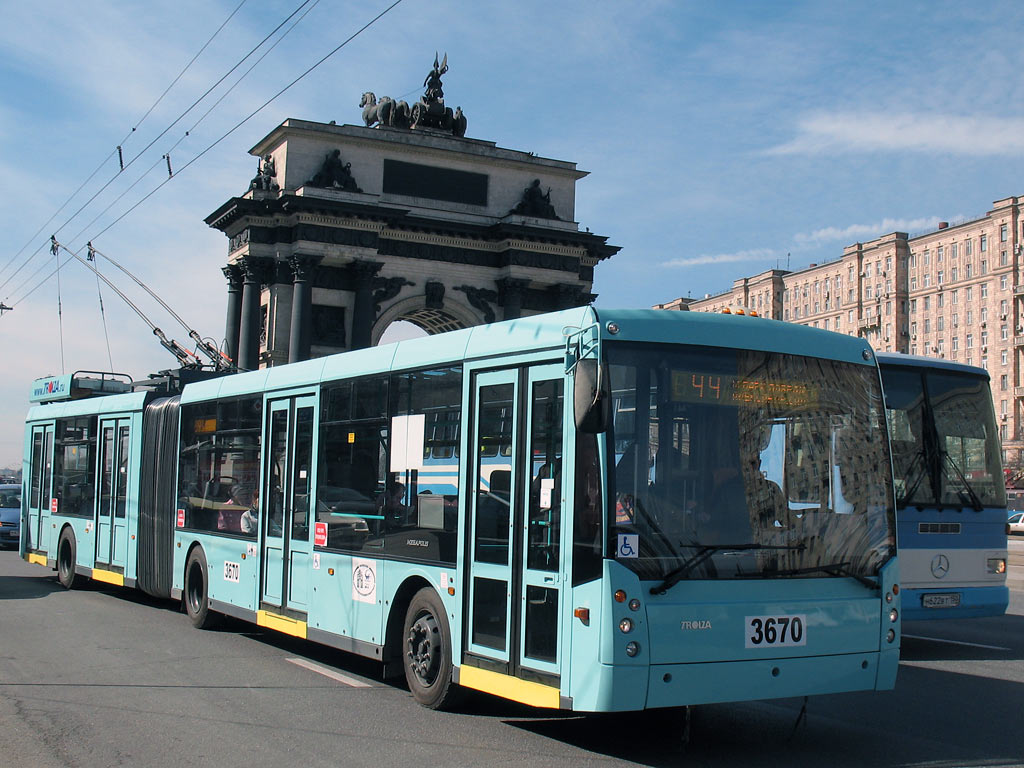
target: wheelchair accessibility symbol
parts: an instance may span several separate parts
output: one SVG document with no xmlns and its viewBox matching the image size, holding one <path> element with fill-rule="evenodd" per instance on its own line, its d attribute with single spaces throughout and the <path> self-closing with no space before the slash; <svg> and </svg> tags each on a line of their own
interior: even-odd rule
<svg viewBox="0 0 1024 768">
<path fill-rule="evenodd" d="M 617 555 L 618 558 L 638 558 L 638 534 L 618 534 Z"/>
</svg>

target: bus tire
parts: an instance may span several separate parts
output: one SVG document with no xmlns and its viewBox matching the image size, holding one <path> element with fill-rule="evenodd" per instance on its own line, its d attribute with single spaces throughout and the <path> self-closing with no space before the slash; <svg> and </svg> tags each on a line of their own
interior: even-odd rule
<svg viewBox="0 0 1024 768">
<path fill-rule="evenodd" d="M 208 568 L 204 552 L 200 546 L 196 546 L 191 552 L 186 565 L 185 574 L 183 596 L 186 612 L 195 627 L 201 629 L 209 629 L 217 624 L 219 616 L 210 609 L 207 585 L 208 581 Z"/>
<path fill-rule="evenodd" d="M 70 589 L 75 586 L 77 579 L 76 573 L 77 551 L 75 536 L 71 528 L 65 528 L 60 535 L 57 551 L 57 575 L 59 583 L 66 589 Z"/>
<path fill-rule="evenodd" d="M 451 635 L 444 607 L 435 591 L 429 587 L 424 587 L 414 595 L 407 610 L 404 628 L 402 650 L 404 670 L 409 689 L 414 699 L 420 704 L 431 709 L 443 709 L 452 704 L 456 696 L 457 686 L 451 681 L 453 673 Z"/>
</svg>

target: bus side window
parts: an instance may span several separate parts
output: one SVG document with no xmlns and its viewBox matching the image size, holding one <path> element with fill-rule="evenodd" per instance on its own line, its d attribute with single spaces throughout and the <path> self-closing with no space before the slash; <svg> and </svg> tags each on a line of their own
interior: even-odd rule
<svg viewBox="0 0 1024 768">
<path fill-rule="evenodd" d="M 603 507 L 601 495 L 600 468 L 598 453 L 598 435 L 577 433 L 576 440 L 572 579 L 574 586 L 600 578 L 602 574 L 603 540 Z"/>
</svg>

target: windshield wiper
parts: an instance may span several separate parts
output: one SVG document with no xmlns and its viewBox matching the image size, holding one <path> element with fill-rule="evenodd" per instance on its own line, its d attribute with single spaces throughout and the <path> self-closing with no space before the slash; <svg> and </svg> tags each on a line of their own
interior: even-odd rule
<svg viewBox="0 0 1024 768">
<path fill-rule="evenodd" d="M 768 545 L 753 543 L 729 544 L 712 544 L 702 545 L 697 543 L 690 545 L 698 548 L 697 553 L 685 561 L 679 566 L 668 573 L 660 584 L 650 588 L 650 594 L 664 595 L 667 590 L 676 584 L 693 569 L 707 560 L 715 553 L 724 550 L 734 551 L 753 550 L 802 550 L 806 547 L 802 542 L 795 545 Z"/>
<path fill-rule="evenodd" d="M 839 562 L 841 563 L 828 564 L 770 572 L 768 575 L 775 576 L 800 575 L 821 572 L 834 576 L 843 576 L 852 578 L 871 590 L 876 590 L 880 587 L 877 582 L 863 575 L 852 570 L 849 562 Z"/>
<path fill-rule="evenodd" d="M 971 505 L 975 511 L 981 511 L 984 506 L 969 482 L 953 459 L 949 455 L 949 453 L 944 451 L 943 456 L 944 462 L 952 467 L 968 496 L 971 502 Z M 958 490 L 958 496 L 962 496 L 962 492 Z"/>
</svg>

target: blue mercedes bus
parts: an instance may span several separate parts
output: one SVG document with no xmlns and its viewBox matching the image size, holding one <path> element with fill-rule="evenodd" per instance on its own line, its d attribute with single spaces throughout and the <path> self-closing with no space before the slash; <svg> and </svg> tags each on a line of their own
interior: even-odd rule
<svg viewBox="0 0 1024 768">
<path fill-rule="evenodd" d="M 997 616 L 1004 614 L 1008 604 L 1006 523 L 1007 511 L 999 439 L 987 370 L 947 360 L 892 353 L 878 353 L 884 392 L 894 468 L 904 619 L 922 619 Z"/>
<path fill-rule="evenodd" d="M 85 576 L 182 601 L 194 625 L 205 628 L 224 614 L 381 661 L 387 674 L 404 675 L 414 697 L 427 707 L 445 707 L 462 686 L 532 705 L 579 711 L 615 711 L 892 688 L 897 672 L 901 620 L 892 475 L 879 375 L 873 352 L 864 341 L 761 318 L 660 311 L 611 311 L 581 307 L 189 384 L 175 397 L 140 391 L 36 404 L 26 423 L 23 557 L 55 569 L 63 585 Z"/>
</svg>

